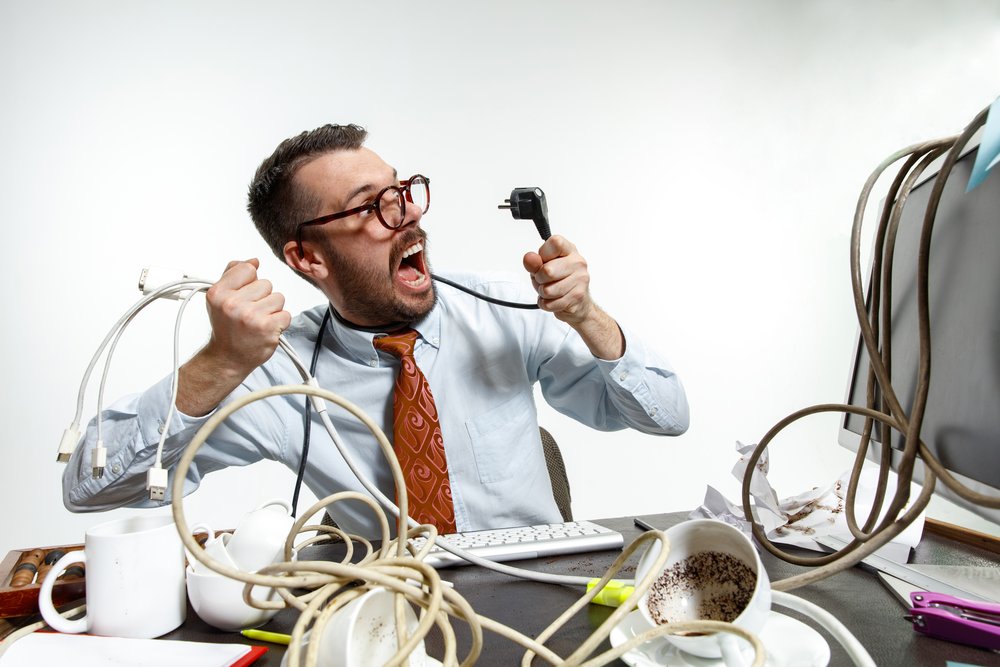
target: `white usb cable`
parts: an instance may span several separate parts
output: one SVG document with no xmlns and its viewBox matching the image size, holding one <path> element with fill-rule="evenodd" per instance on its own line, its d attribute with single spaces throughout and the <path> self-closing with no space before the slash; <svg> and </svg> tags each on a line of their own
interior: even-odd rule
<svg viewBox="0 0 1000 667">
<path fill-rule="evenodd" d="M 146 486 L 151 501 L 164 501 L 168 480 L 168 473 L 162 466 L 162 453 L 171 423 L 177 411 L 176 405 L 179 383 L 180 353 L 180 329 L 185 309 L 195 295 L 209 289 L 204 286 L 190 290 L 183 299 L 178 311 L 175 322 L 173 344 L 173 369 L 171 381 L 171 399 L 167 414 L 162 425 L 153 466 L 147 472 L 147 481 Z"/>
<path fill-rule="evenodd" d="M 102 376 L 97 409 L 98 419 L 98 439 L 92 454 L 92 467 L 95 478 L 102 476 L 106 458 L 106 450 L 103 445 L 103 431 L 100 416 L 103 410 L 103 392 L 114 347 L 128 325 L 135 316 L 148 305 L 159 298 L 176 298 L 176 294 L 199 288 L 207 289 L 212 283 L 199 279 L 184 278 L 170 282 L 152 289 L 140 281 L 140 287 L 144 292 L 145 296 L 127 310 L 111 328 L 93 355 L 80 384 L 75 415 L 71 423 L 63 433 L 57 455 L 58 462 L 68 462 L 80 439 L 80 424 L 84 406 L 86 390 L 98 361 L 107 349 L 108 354 Z"/>
</svg>

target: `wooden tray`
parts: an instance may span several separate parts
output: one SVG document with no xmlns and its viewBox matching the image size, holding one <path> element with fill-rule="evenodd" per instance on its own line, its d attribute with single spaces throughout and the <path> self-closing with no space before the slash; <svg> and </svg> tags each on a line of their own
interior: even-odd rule
<svg viewBox="0 0 1000 667">
<path fill-rule="evenodd" d="M 15 567 L 24 555 L 38 548 L 42 549 L 46 556 L 51 552 L 58 549 L 67 552 L 83 549 L 83 544 L 68 545 L 11 550 L 0 563 L 0 618 L 24 616 L 38 613 L 38 599 L 41 583 L 37 579 L 31 583 L 17 588 L 9 586 Z M 59 606 L 85 597 L 85 577 L 78 577 L 55 582 L 52 593 L 54 605 Z"/>
</svg>

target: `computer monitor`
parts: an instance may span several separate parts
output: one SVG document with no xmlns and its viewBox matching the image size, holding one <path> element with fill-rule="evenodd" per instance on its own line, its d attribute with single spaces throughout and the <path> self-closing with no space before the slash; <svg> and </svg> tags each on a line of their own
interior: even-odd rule
<svg viewBox="0 0 1000 667">
<path fill-rule="evenodd" d="M 934 225 L 929 262 L 929 309 L 931 321 L 931 362 L 930 389 L 920 438 L 955 477 L 974 490 L 1000 498 L 1000 166 L 989 173 L 985 181 L 970 193 L 965 192 L 978 147 L 967 151 L 956 163 L 943 192 Z M 904 409 L 909 410 L 915 391 L 918 350 L 916 283 L 918 244 L 926 208 L 937 171 L 928 175 L 912 189 L 901 217 L 893 261 L 892 282 L 891 371 L 892 385 Z M 869 363 L 866 349 L 859 336 L 852 360 L 846 404 L 865 406 Z M 847 413 L 840 423 L 839 443 L 857 452 L 865 418 Z M 1000 510 L 973 505 L 957 497 L 938 479 L 935 492 L 994 523 L 1000 524 Z M 890 437 L 894 468 L 898 465 L 904 437 L 894 430 Z M 881 447 L 875 427 L 867 458 L 878 461 Z M 913 481 L 923 482 L 923 465 L 918 463 Z"/>
</svg>

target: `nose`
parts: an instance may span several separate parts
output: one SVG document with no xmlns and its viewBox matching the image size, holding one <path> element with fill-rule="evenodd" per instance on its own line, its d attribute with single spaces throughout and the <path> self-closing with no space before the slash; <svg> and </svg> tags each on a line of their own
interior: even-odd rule
<svg viewBox="0 0 1000 667">
<path fill-rule="evenodd" d="M 413 224 L 417 224 L 422 219 L 423 211 L 421 207 L 417 204 L 410 202 L 404 198 L 404 218 L 402 223 L 399 228 L 401 229 Z"/>
</svg>

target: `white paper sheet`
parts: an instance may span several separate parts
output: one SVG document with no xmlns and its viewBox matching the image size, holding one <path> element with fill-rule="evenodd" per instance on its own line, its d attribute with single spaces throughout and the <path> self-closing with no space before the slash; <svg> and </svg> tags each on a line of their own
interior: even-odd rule
<svg viewBox="0 0 1000 667">
<path fill-rule="evenodd" d="M 66 664 L 75 667 L 178 667 L 225 667 L 232 664 L 249 652 L 250 646 L 243 644 L 222 644 L 152 639 L 145 640 L 43 632 L 36 632 L 14 642 L 0 658 L 0 667 L 35 667 Z"/>
<path fill-rule="evenodd" d="M 845 499 L 850 473 L 846 472 L 827 488 L 815 488 L 781 499 L 767 480 L 769 463 L 766 450 L 759 460 L 751 478 L 750 490 L 756 516 L 770 541 L 818 551 L 824 551 L 812 538 L 830 535 L 849 541 L 853 538 L 847 525 Z M 704 503 L 690 514 L 691 518 L 716 518 L 741 528 L 746 534 L 750 534 L 750 525 L 743 517 L 742 502 L 735 504 L 726 499 L 717 489 L 708 486 Z M 897 562 L 906 563 L 912 547 L 916 546 L 922 534 L 923 519 L 922 515 L 899 535 L 876 552 L 881 556 Z M 878 467 L 874 464 L 866 463 L 862 471 L 856 496 L 855 511 L 858 524 L 863 525 L 872 505 L 877 484 Z M 742 482 L 755 445 L 747 445 L 737 442 L 736 447 L 740 457 L 731 473 Z M 890 499 L 895 491 L 896 475 L 890 472 L 886 497 Z M 919 490 L 915 488 L 911 491 L 911 497 L 915 497 Z"/>
</svg>

